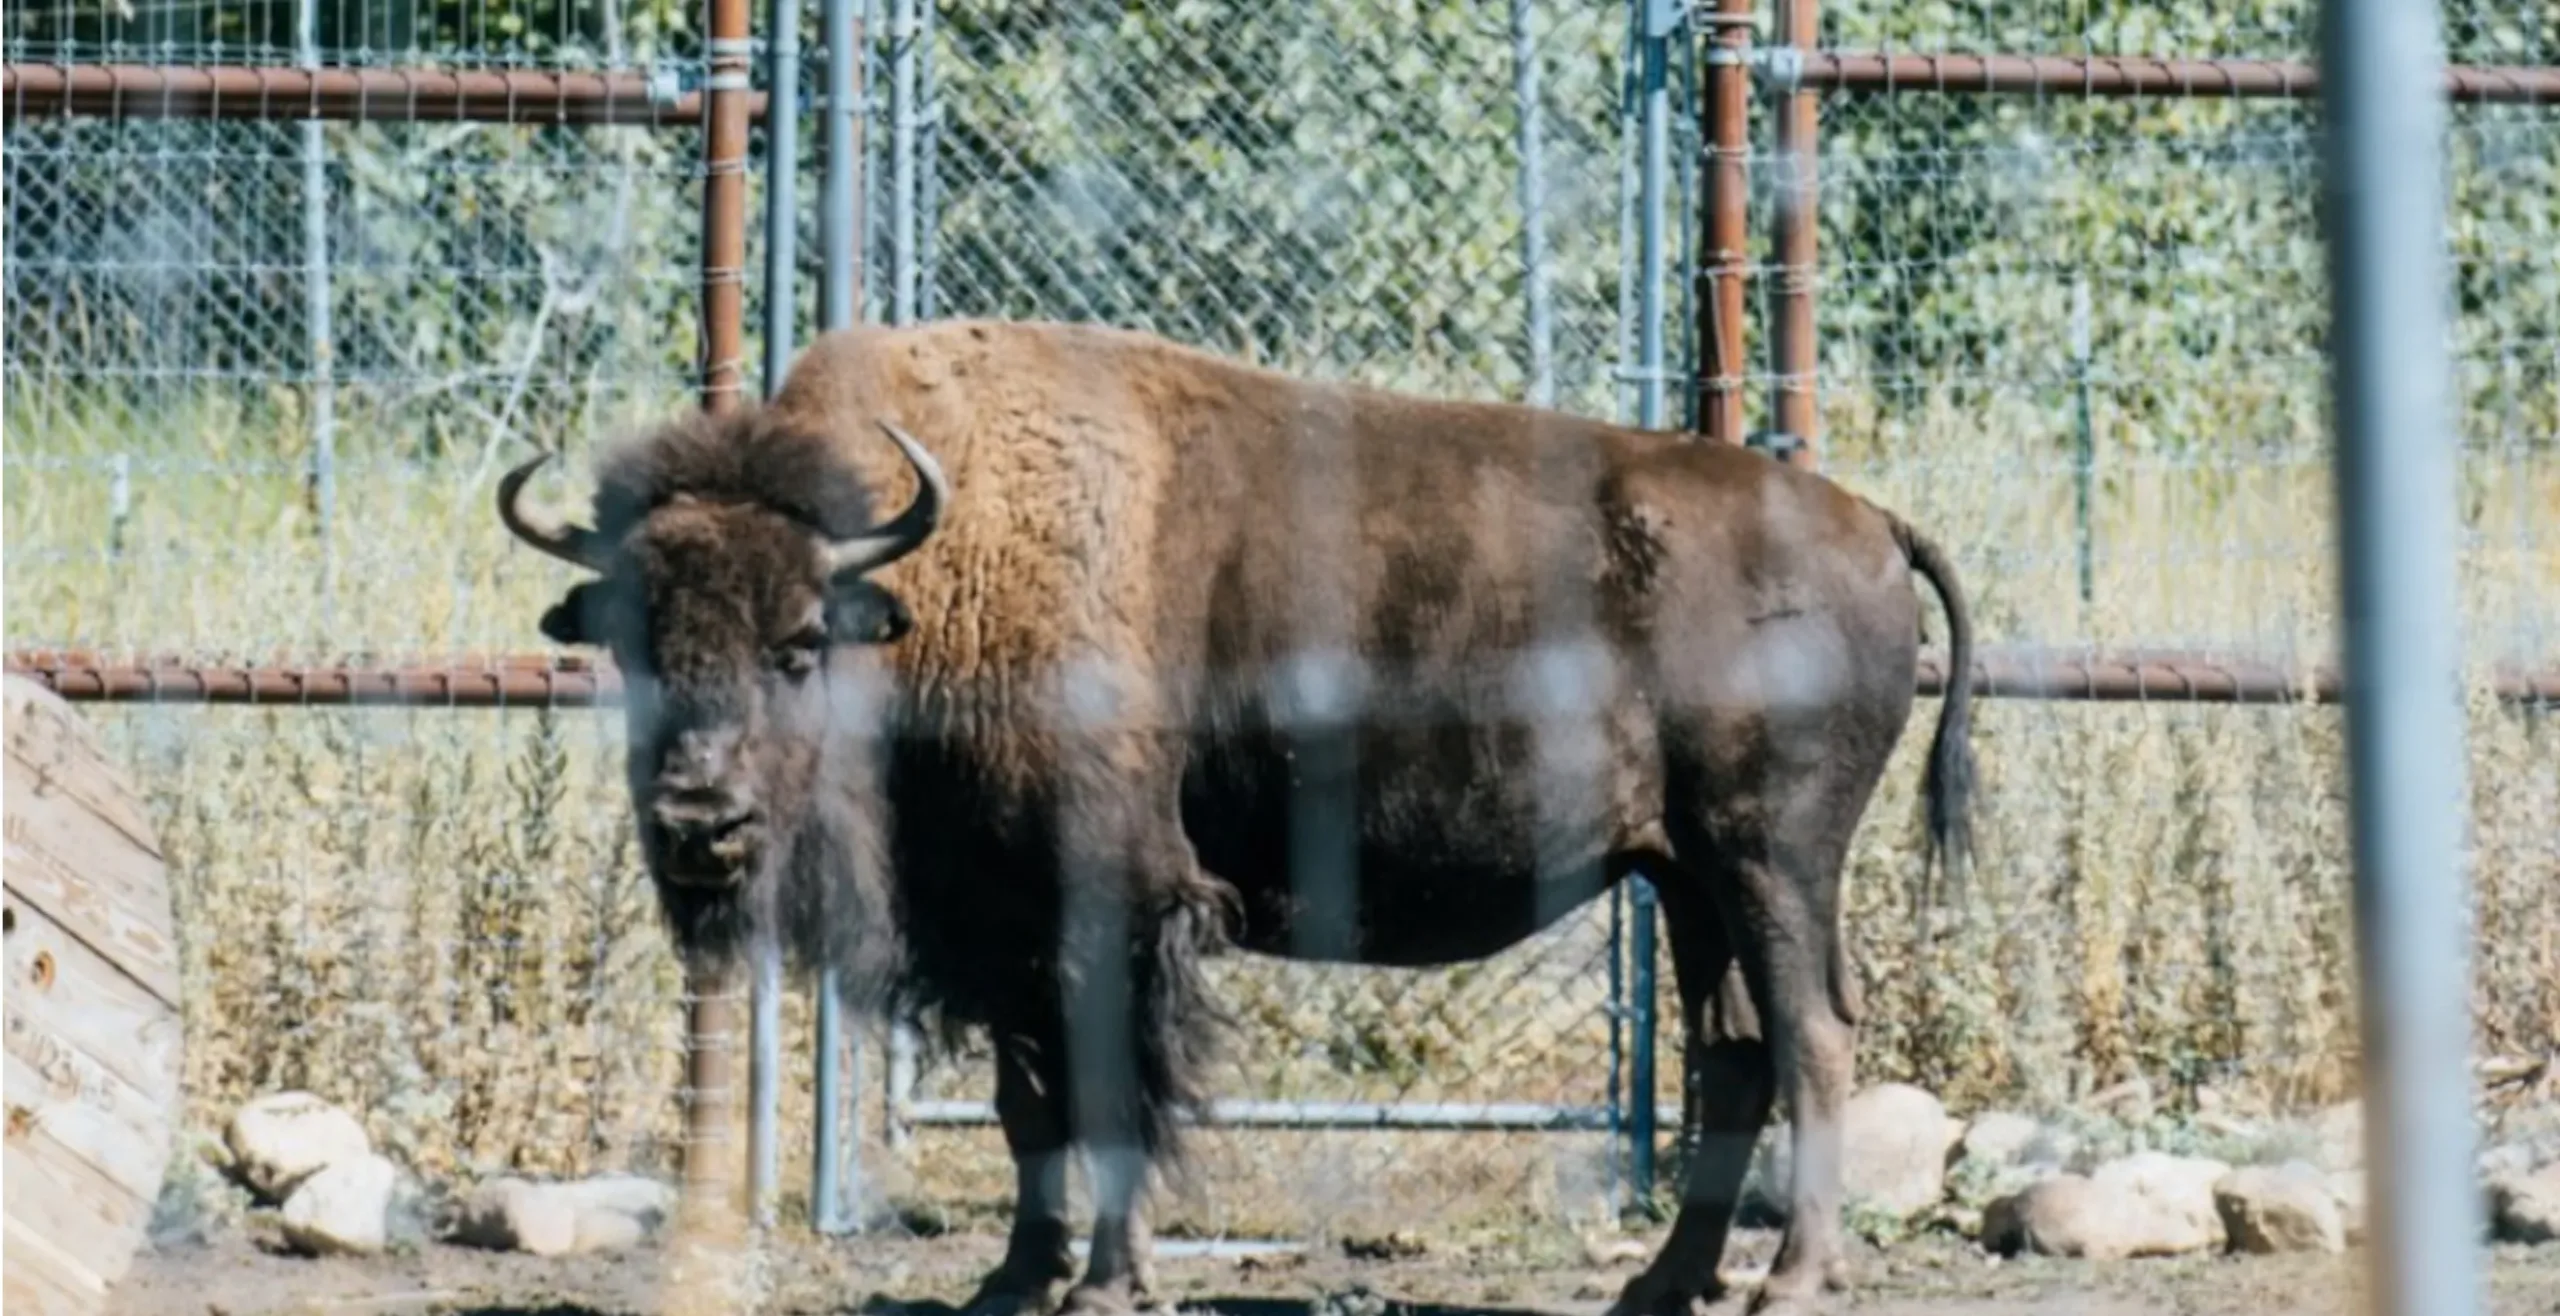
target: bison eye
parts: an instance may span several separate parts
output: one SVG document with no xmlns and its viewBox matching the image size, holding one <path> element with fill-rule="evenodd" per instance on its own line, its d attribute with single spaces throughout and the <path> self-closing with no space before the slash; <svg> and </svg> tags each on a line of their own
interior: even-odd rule
<svg viewBox="0 0 2560 1316">
<path fill-rule="evenodd" d="M 801 681 L 814 672 L 820 664 L 826 639 L 824 632 L 812 630 L 795 636 L 772 651 L 771 662 L 776 670 L 794 682 Z"/>
</svg>

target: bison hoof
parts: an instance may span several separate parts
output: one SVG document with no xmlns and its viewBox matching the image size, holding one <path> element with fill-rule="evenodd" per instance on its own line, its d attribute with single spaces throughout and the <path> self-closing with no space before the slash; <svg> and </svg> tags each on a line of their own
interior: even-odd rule
<svg viewBox="0 0 2560 1316">
<path fill-rule="evenodd" d="M 1700 1303 L 1712 1303 L 1724 1295 L 1725 1289 L 1721 1281 L 1711 1279 L 1702 1287 L 1679 1285 L 1648 1272 L 1631 1279 L 1605 1316 L 1693 1316 Z"/>
<path fill-rule="evenodd" d="M 1748 1308 L 1748 1316 L 1821 1316 L 1825 1306 L 1820 1297 L 1827 1291 L 1845 1288 L 1844 1277 L 1833 1274 L 1833 1268 L 1827 1267 L 1817 1281 L 1811 1284 L 1775 1282 L 1764 1284 L 1755 1294 Z"/>
<path fill-rule="evenodd" d="M 964 1316 L 1052 1316 L 1056 1284 L 1024 1284 L 1010 1276 L 999 1274 L 988 1279 L 960 1309 Z"/>
<path fill-rule="evenodd" d="M 1069 1291 L 1057 1316 L 1135 1316 L 1145 1309 L 1128 1285 L 1079 1284 Z"/>
</svg>

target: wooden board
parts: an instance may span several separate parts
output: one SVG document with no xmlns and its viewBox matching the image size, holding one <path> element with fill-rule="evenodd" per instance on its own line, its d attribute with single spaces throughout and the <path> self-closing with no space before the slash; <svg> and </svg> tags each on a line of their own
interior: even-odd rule
<svg viewBox="0 0 2560 1316">
<path fill-rule="evenodd" d="M 91 728 L 69 705 L 33 681 L 6 677 L 5 874 L 5 930 L 0 930 L 0 1002 L 5 1002 L 5 1144 L 0 1144 L 5 1262 L 0 1299 L 10 1316 L 81 1316 L 102 1311 L 143 1239 L 174 1144 L 181 1106 L 182 1047 L 178 959 L 164 863 L 139 800 L 114 771 Z"/>
</svg>

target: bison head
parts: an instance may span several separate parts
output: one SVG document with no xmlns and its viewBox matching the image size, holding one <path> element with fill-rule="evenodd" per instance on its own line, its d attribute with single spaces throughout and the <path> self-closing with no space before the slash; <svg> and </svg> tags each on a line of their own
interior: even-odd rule
<svg viewBox="0 0 2560 1316">
<path fill-rule="evenodd" d="M 806 438 L 757 478 L 738 476 L 757 459 L 698 443 L 691 459 L 706 473 L 686 474 L 683 451 L 671 444 L 642 456 L 658 463 L 638 485 L 598 494 L 598 529 L 570 524 L 524 506 L 522 487 L 548 454 L 508 471 L 496 494 L 501 520 L 525 544 L 599 575 L 573 587 L 541 618 L 542 633 L 560 644 L 603 646 L 625 678 L 629 783 L 645 855 L 653 874 L 677 887 L 733 889 L 755 873 L 775 841 L 777 821 L 802 817 L 823 768 L 831 711 L 826 691 L 830 652 L 842 646 L 892 643 L 911 625 L 901 602 L 867 576 L 919 548 L 934 531 L 949 489 L 937 463 L 908 433 L 884 420 L 882 426 L 916 470 L 920 489 L 910 505 L 887 523 L 832 534 L 787 511 L 809 478 L 849 480 L 839 467 L 810 460 L 820 446 Z"/>
</svg>

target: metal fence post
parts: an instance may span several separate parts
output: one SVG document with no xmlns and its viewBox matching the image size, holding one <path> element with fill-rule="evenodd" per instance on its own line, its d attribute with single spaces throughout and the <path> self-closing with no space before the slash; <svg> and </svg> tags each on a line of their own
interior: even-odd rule
<svg viewBox="0 0 2560 1316">
<path fill-rule="evenodd" d="M 891 212 L 892 320 L 900 325 L 914 322 L 918 312 L 919 267 L 918 226 L 918 61 L 922 37 L 917 0 L 894 0 L 891 22 L 892 95 L 890 208 Z M 884 1133 L 892 1147 L 905 1146 L 911 1130 L 903 1115 L 913 1096 L 919 1038 L 909 1026 L 898 1022 L 891 1027 L 884 1107 Z"/>
<path fill-rule="evenodd" d="M 1534 0 L 1511 0 L 1510 16 L 1517 118 L 1518 186 L 1522 228 L 1522 252 L 1527 336 L 1528 402 L 1543 407 L 1552 404 L 1554 388 L 1553 317 L 1545 247 L 1545 180 L 1539 57 L 1533 34 Z"/>
<path fill-rule="evenodd" d="M 2327 0 L 2322 12 L 2326 213 L 2340 570 L 2345 616 L 2346 713 L 2367 1119 L 2363 1122 L 2375 1245 L 2368 1253 L 2377 1312 L 2464 1316 L 2479 1310 L 2477 1247 L 2482 1234 L 2472 1131 L 2462 812 L 2467 793 L 2456 586 L 2455 433 L 2451 427 L 2442 48 L 2435 6 L 2386 0 Z"/>
<path fill-rule="evenodd" d="M 1748 56 L 1753 0 L 1718 0 L 1707 58 L 1705 109 L 1708 166 L 1703 188 L 1705 219 L 1695 313 L 1700 323 L 1695 336 L 1703 359 L 1699 372 L 1699 428 L 1711 441 L 1740 442 L 1745 434 L 1743 378 L 1748 186 L 1747 178 L 1749 86 Z"/>
<path fill-rule="evenodd" d="M 765 204 L 763 391 L 769 397 L 778 390 L 788 369 L 794 344 L 798 150 L 799 0 L 772 0 L 768 18 Z M 772 1225 L 779 1172 L 780 999 L 783 990 L 779 936 L 770 930 L 757 939 L 752 1019 L 750 1196 L 758 1225 Z"/>
<path fill-rule="evenodd" d="M 849 327 L 860 317 L 862 255 L 860 205 L 864 167 L 864 51 L 859 0 L 822 0 L 822 33 L 827 48 L 825 110 L 825 158 L 821 197 L 820 236 L 824 268 L 819 311 L 821 332 Z M 857 1230 L 862 1214 L 859 1166 L 861 1041 L 858 1034 L 848 1039 L 844 1023 L 843 981 L 839 966 L 824 964 L 817 975 L 815 1035 L 815 1126 L 811 1211 L 813 1228 L 824 1235 Z M 847 1146 L 853 1148 L 853 1173 L 847 1174 Z"/>
<path fill-rule="evenodd" d="M 1637 424 L 1645 428 L 1661 428 L 1665 419 L 1665 295 L 1667 252 L 1665 212 L 1671 189 L 1668 157 L 1670 44 L 1682 25 L 1683 4 L 1678 0 L 1634 0 L 1640 25 L 1638 48 L 1640 121 Z M 1631 1180 L 1638 1196 L 1649 1194 L 1654 1186 L 1657 1114 L 1656 1086 L 1658 990 L 1655 895 L 1649 877 L 1634 883 L 1630 928 L 1633 1049 L 1628 1117 Z"/>
<path fill-rule="evenodd" d="M 304 119 L 299 128 L 300 141 L 309 417 L 311 446 L 308 492 L 320 553 L 320 607 L 325 626 L 334 592 L 334 546 L 332 542 L 336 498 L 332 282 L 325 124 L 317 117 Z M 296 61 L 304 68 L 315 69 L 320 65 L 316 0 L 298 0 L 296 19 Z"/>
</svg>

